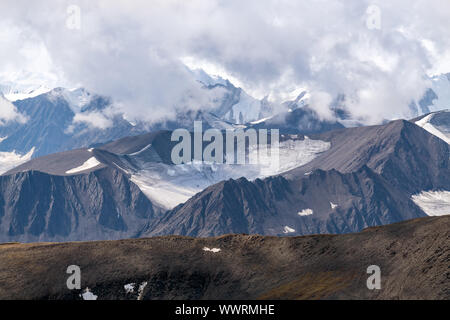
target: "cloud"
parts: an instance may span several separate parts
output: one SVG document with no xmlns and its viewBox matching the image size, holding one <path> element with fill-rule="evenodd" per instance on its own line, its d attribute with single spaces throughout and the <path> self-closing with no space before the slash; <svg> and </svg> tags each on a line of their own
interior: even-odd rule
<svg viewBox="0 0 450 320">
<path fill-rule="evenodd" d="M 15 167 L 30 160 L 34 152 L 35 148 L 33 146 L 33 148 L 29 150 L 29 152 L 23 155 L 19 154 L 18 155 L 15 151 L 9 152 L 0 152 L 0 174 L 2 174 Z"/>
<path fill-rule="evenodd" d="M 10 122 L 12 121 L 20 123 L 26 123 L 27 119 L 24 115 L 20 114 L 17 109 L 11 102 L 6 99 L 0 94 L 0 125 L 4 125 L 6 122 Z"/>
<path fill-rule="evenodd" d="M 88 125 L 88 126 L 92 128 L 105 129 L 110 127 L 113 125 L 113 121 L 105 116 L 104 114 L 100 112 L 93 111 L 91 112 L 79 113 L 75 114 L 74 118 L 73 119 L 73 124 L 84 123 Z"/>
<path fill-rule="evenodd" d="M 81 8 L 81 30 L 71 30 L 66 27 L 68 1 L 18 1 L 0 4 L 0 12 L 3 30 L 14 31 L 14 36 L 7 37 L 0 32 L 0 60 L 9 62 L 0 69 L 0 74 L 23 68 L 57 74 L 60 80 L 112 97 L 128 118 L 153 119 L 173 116 L 179 109 L 211 106 L 220 93 L 203 90 L 181 63 L 185 57 L 225 74 L 234 79 L 248 92 L 260 98 L 270 94 L 271 100 L 278 101 L 299 87 L 308 89 L 318 104 L 314 106 L 322 117 L 329 117 L 329 110 L 322 104 L 330 97 L 345 93 L 347 106 L 353 114 L 369 123 L 375 123 L 385 118 L 410 116 L 409 105 L 412 99 L 419 99 L 429 84 L 426 73 L 450 72 L 449 65 L 445 61 L 450 52 L 450 3 L 436 0 L 395 0 L 387 2 L 362 0 L 306 1 L 269 0 L 265 1 L 176 0 L 132 1 L 70 1 Z M 380 9 L 380 28 L 367 28 L 367 8 L 372 5 Z M 30 53 L 34 50 L 40 51 L 41 63 L 37 63 Z"/>
</svg>

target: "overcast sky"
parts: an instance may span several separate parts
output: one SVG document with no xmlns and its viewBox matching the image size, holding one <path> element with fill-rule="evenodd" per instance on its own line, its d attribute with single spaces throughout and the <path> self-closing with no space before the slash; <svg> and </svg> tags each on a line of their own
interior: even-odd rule
<svg viewBox="0 0 450 320">
<path fill-rule="evenodd" d="M 385 117 L 408 117 L 408 105 L 412 99 L 419 99 L 430 82 L 424 75 L 450 72 L 450 0 L 401 0 L 379 1 L 349 0 L 222 0 L 142 0 L 54 1 L 2 0 L 0 4 L 0 79 L 14 81 L 27 75 L 37 82 L 43 79 L 51 84 L 66 86 L 82 86 L 92 91 L 111 96 L 130 118 L 147 118 L 158 117 L 173 111 L 173 106 L 186 104 L 194 108 L 208 104 L 212 97 L 201 90 L 186 70 L 184 64 L 202 68 L 230 79 L 255 97 L 262 98 L 267 94 L 274 101 L 281 101 L 300 88 L 307 88 L 312 94 L 312 104 L 324 118 L 329 116 L 328 105 L 332 98 L 341 93 L 347 95 L 349 107 L 355 115 L 363 117 L 371 124 Z M 78 29 L 77 10 L 72 10 L 74 5 L 80 9 L 80 24 Z"/>
</svg>

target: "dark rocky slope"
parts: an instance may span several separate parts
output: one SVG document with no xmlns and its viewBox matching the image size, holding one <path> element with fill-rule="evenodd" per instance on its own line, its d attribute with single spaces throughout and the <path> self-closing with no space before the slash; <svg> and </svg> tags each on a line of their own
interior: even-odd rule
<svg viewBox="0 0 450 320">
<path fill-rule="evenodd" d="M 129 181 L 128 177 L 120 171 L 108 167 L 84 174 L 65 176 L 52 175 L 37 171 L 26 171 L 0 177 L 0 241 L 55 241 L 117 239 L 126 237 L 137 232 L 147 221 L 155 216 L 156 209 L 135 184 Z"/>
<path fill-rule="evenodd" d="M 325 171 L 317 170 L 300 180 L 287 180 L 281 176 L 250 182 L 244 178 L 225 181 L 207 188 L 183 204 L 150 221 L 139 236 L 152 236 L 174 234 L 199 237 L 214 236 L 229 233 L 247 233 L 269 235 L 301 235 L 319 233 L 338 233 L 357 232 L 369 226 L 388 224 L 404 220 L 426 216 L 404 193 L 394 188 L 381 176 L 365 166 L 356 172 L 343 174 L 335 170 Z"/>
<path fill-rule="evenodd" d="M 343 173 L 353 172 L 365 165 L 384 177 L 395 186 L 411 194 L 430 189 L 445 189 L 450 190 L 450 147 L 447 143 L 414 124 L 404 120 L 397 120 L 384 125 L 343 129 L 314 136 L 312 138 L 331 142 L 331 148 L 309 163 L 284 174 L 286 178 L 293 179 L 301 177 L 306 173 L 316 169 L 328 170 L 335 169 Z"/>
<path fill-rule="evenodd" d="M 449 230 L 450 216 L 417 219 L 386 226 L 370 228 L 358 234 L 293 237 L 270 237 L 242 235 L 228 235 L 215 238 L 198 239 L 172 236 L 144 239 L 98 242 L 75 243 L 9 244 L 0 245 L 0 299 L 80 299 L 81 290 L 69 291 L 66 286 L 66 267 L 75 264 L 81 267 L 82 290 L 88 287 L 100 299 L 137 299 L 139 285 L 146 284 L 141 294 L 142 299 L 450 299 L 450 276 L 448 268 L 450 260 L 449 244 L 450 236 Z M 381 290 L 368 290 L 366 282 L 369 275 L 365 272 L 370 264 L 381 267 Z M 126 293 L 124 284 L 136 283 L 134 292 Z M 222 249 L 220 252 L 203 251 L 205 247 Z"/>
</svg>

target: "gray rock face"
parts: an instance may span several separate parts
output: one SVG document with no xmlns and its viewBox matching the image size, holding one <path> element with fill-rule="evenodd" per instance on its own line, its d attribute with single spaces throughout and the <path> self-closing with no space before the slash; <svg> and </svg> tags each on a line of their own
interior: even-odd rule
<svg viewBox="0 0 450 320">
<path fill-rule="evenodd" d="M 312 138 L 331 142 L 332 147 L 321 155 L 309 163 L 284 174 L 285 178 L 293 179 L 315 169 L 329 170 L 334 169 L 344 173 L 353 172 L 366 165 L 394 185 L 410 194 L 431 189 L 450 189 L 450 181 L 449 160 L 450 148 L 448 144 L 412 123 L 404 120 L 397 120 L 384 125 L 366 127 L 350 128 L 312 136 Z"/>
<path fill-rule="evenodd" d="M 138 231 L 144 223 L 155 216 L 155 209 L 152 204 L 134 184 L 120 171 L 110 168 L 104 168 L 86 174 L 67 176 L 58 176 L 36 171 L 26 171 L 0 177 L 0 241 L 23 241 L 27 242 L 42 241 L 65 241 L 111 239 L 125 238 Z"/>
</svg>

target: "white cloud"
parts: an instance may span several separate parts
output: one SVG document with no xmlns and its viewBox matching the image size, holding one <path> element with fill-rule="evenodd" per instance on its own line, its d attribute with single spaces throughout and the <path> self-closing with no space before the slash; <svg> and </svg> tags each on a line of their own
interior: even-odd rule
<svg viewBox="0 0 450 320">
<path fill-rule="evenodd" d="M 105 116 L 103 113 L 95 111 L 91 112 L 87 112 L 81 113 L 76 113 L 73 119 L 73 124 L 84 123 L 91 127 L 92 128 L 105 129 L 110 127 L 113 125 L 113 121 Z"/>
<path fill-rule="evenodd" d="M 66 29 L 67 4 L 42 1 L 20 1 L 0 3 L 0 18 L 4 32 L 0 32 L 0 61 L 5 62 L 0 68 L 0 74 L 24 69 L 45 74 L 57 74 L 60 79 L 105 95 L 113 97 L 130 119 L 141 118 L 153 119 L 174 115 L 176 108 L 198 108 L 210 105 L 214 98 L 201 89 L 185 69 L 180 60 L 186 57 L 231 78 L 250 93 L 260 97 L 270 94 L 271 99 L 278 100 L 299 86 L 319 95 L 317 109 L 325 118 L 330 114 L 323 106 L 324 96 L 333 97 L 342 93 L 346 95 L 350 109 L 354 114 L 370 123 L 389 117 L 408 117 L 410 111 L 408 106 L 411 99 L 420 97 L 429 83 L 422 77 L 427 73 L 450 72 L 450 66 L 447 62 L 450 50 L 450 3 L 436 0 L 395 0 L 378 4 L 381 14 L 380 29 L 372 30 L 366 27 L 367 8 L 374 3 L 370 0 L 250 1 L 191 0 L 117 1 L 70 1 L 81 8 L 81 30 Z"/>
<path fill-rule="evenodd" d="M 23 155 L 19 154 L 18 155 L 15 151 L 9 152 L 0 152 L 0 174 L 2 174 L 13 168 L 17 167 L 17 166 L 30 160 L 34 152 L 35 148 L 33 147 L 29 152 Z"/>
<path fill-rule="evenodd" d="M 24 115 L 20 114 L 17 109 L 11 102 L 6 99 L 0 94 L 0 125 L 3 125 L 7 122 L 13 121 L 21 123 L 26 123 L 27 119 Z"/>
</svg>

